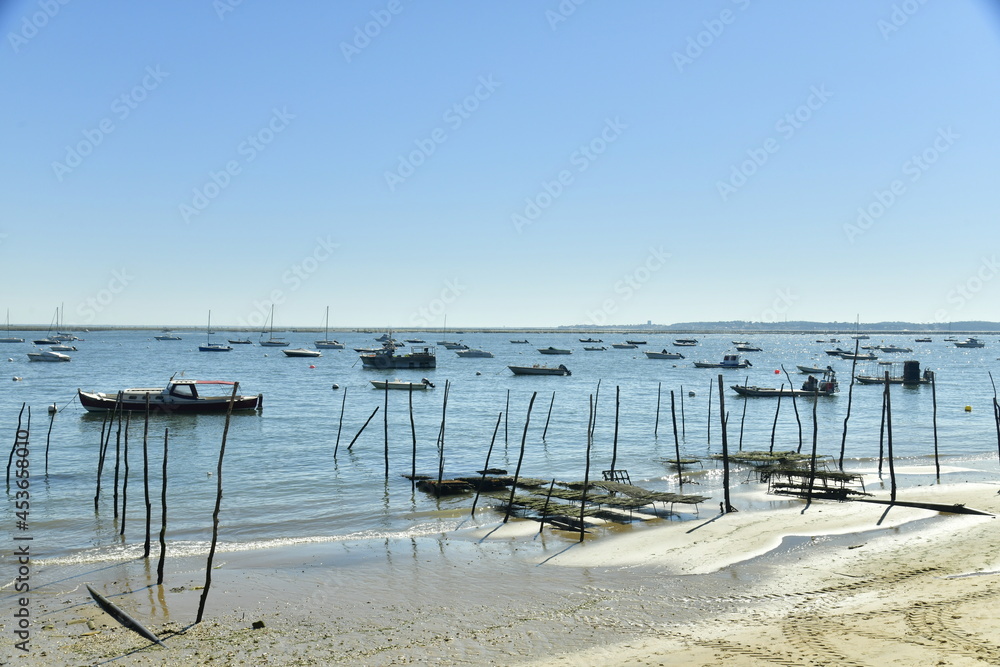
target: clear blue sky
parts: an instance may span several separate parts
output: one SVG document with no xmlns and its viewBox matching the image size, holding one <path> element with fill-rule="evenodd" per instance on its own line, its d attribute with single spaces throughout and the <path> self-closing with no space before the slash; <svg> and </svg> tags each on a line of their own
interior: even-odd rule
<svg viewBox="0 0 1000 667">
<path fill-rule="evenodd" d="M 0 305 L 15 322 L 48 323 L 61 303 L 66 324 L 200 324 L 211 309 L 217 325 L 260 323 L 274 301 L 277 327 L 321 326 L 328 305 L 333 326 L 435 326 L 464 327 L 733 320 L 948 321 L 1000 318 L 996 167 L 1000 146 L 1000 12 L 987 0 L 608 2 L 245 2 L 94 3 L 35 0 L 0 3 L 0 67 L 3 205 L 0 214 Z"/>
</svg>

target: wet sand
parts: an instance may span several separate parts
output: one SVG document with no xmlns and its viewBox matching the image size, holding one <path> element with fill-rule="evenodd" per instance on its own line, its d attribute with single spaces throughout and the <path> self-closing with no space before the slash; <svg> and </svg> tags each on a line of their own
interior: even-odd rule
<svg viewBox="0 0 1000 667">
<path fill-rule="evenodd" d="M 994 612 L 1000 592 L 1000 537 L 995 518 L 868 504 L 777 500 L 772 508 L 721 515 L 708 503 L 690 521 L 660 520 L 625 527 L 598 528 L 582 545 L 575 535 L 546 529 L 540 537 L 535 521 L 499 522 L 497 515 L 486 511 L 451 534 L 381 542 L 334 542 L 217 556 L 204 622 L 193 626 L 204 580 L 204 557 L 168 559 L 165 586 L 155 586 L 155 566 L 136 561 L 112 565 L 35 565 L 35 582 L 45 582 L 32 599 L 31 651 L 23 656 L 11 646 L 10 614 L 4 614 L 4 654 L 16 665 L 164 664 L 287 665 L 499 664 L 562 665 L 1000 665 L 1000 620 Z M 954 483 L 901 490 L 899 499 L 954 504 L 1000 514 L 1000 497 L 994 484 Z M 165 648 L 153 645 L 121 627 L 91 602 L 84 584 L 92 584 L 165 641 Z M 775 500 L 756 491 L 733 499 L 737 507 L 759 506 Z"/>
</svg>

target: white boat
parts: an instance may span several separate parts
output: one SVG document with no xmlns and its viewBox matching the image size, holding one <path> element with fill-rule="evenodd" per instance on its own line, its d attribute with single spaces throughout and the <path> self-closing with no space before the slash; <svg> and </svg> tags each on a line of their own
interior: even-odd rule
<svg viewBox="0 0 1000 667">
<path fill-rule="evenodd" d="M 570 376 L 571 372 L 563 365 L 554 368 L 535 364 L 531 366 L 507 366 L 515 375 L 547 375 Z"/>
<path fill-rule="evenodd" d="M 538 350 L 541 354 L 552 355 L 567 355 L 572 353 L 572 351 L 568 349 L 556 348 L 551 346 L 546 348 L 539 348 Z"/>
<path fill-rule="evenodd" d="M 232 347 L 218 343 L 211 343 L 211 334 L 213 333 L 211 329 L 211 312 L 210 310 L 208 315 L 207 336 L 207 340 L 205 345 L 199 345 L 199 351 L 218 352 L 225 352 L 232 351 Z"/>
<path fill-rule="evenodd" d="M 434 388 L 434 384 L 430 382 L 427 378 L 422 378 L 420 382 L 413 382 L 401 380 L 392 380 L 388 381 L 380 380 L 371 380 L 370 382 L 374 388 L 383 390 L 387 389 L 398 390 L 425 390 L 430 388 Z"/>
<path fill-rule="evenodd" d="M 694 362 L 694 366 L 698 368 L 745 368 L 753 366 L 749 360 L 741 359 L 739 355 L 735 354 L 725 354 L 721 362 Z"/>
<path fill-rule="evenodd" d="M 77 351 L 77 347 L 63 344 L 55 345 L 49 347 L 50 350 L 57 352 L 64 352 Z"/>
<path fill-rule="evenodd" d="M 7 315 L 6 327 L 7 331 L 7 336 L 0 338 L 0 343 L 23 343 L 25 339 L 21 338 L 10 336 L 9 310 L 8 308 Z"/>
<path fill-rule="evenodd" d="M 41 351 L 27 353 L 30 362 L 66 362 L 71 361 L 71 357 L 62 353 L 49 350 L 39 350 Z"/>
<path fill-rule="evenodd" d="M 323 353 L 318 350 L 313 350 L 302 348 L 298 348 L 294 349 L 285 349 L 281 351 L 288 357 L 321 357 Z"/>
<path fill-rule="evenodd" d="M 824 368 L 822 368 L 815 366 L 797 365 L 797 367 L 801 373 L 805 373 L 812 374 L 816 373 L 821 374 L 826 372 L 830 369 L 832 372 L 832 367 L 828 366 Z"/>
<path fill-rule="evenodd" d="M 678 346 L 696 346 L 698 341 L 695 339 L 677 339 L 673 341 L 673 345 Z"/>
<path fill-rule="evenodd" d="M 156 340 L 164 341 L 183 340 L 180 336 L 175 335 L 171 333 L 166 333 L 154 336 Z"/>
<path fill-rule="evenodd" d="M 854 352 L 842 351 L 839 356 L 846 360 L 875 360 L 879 357 L 871 352 L 854 354 Z"/>
<path fill-rule="evenodd" d="M 469 348 L 466 344 L 459 342 L 444 342 L 446 343 L 441 343 L 446 349 L 451 350 L 468 350 Z"/>
<path fill-rule="evenodd" d="M 679 352 L 670 352 L 665 349 L 658 352 L 656 351 L 644 351 L 644 354 L 650 359 L 682 359 L 686 358 Z"/>
<path fill-rule="evenodd" d="M 273 335 L 273 316 L 274 306 L 272 305 L 269 320 L 270 321 L 269 336 L 267 340 L 258 340 L 258 345 L 265 347 L 284 347 L 289 345 L 289 342 L 285 341 L 280 338 L 275 338 Z M 260 333 L 263 334 L 264 330 Z"/>
<path fill-rule="evenodd" d="M 889 345 L 885 346 L 876 346 L 881 351 L 887 353 L 908 353 L 912 352 L 912 348 L 906 347 L 902 347 L 894 345 Z"/>
<path fill-rule="evenodd" d="M 457 350 L 456 353 L 459 357 L 472 358 L 493 358 L 494 356 L 491 352 L 480 349 L 472 348 L 465 348 L 467 349 Z"/>
<path fill-rule="evenodd" d="M 740 352 L 757 352 L 762 351 L 762 348 L 749 344 L 741 344 L 736 346 L 736 350 Z"/>
<path fill-rule="evenodd" d="M 981 348 L 985 346 L 985 343 L 981 341 L 974 337 L 970 337 L 962 341 L 958 341 L 954 342 L 955 346 L 961 348 Z"/>
<path fill-rule="evenodd" d="M 326 308 L 326 314 L 324 332 L 324 339 L 315 341 L 314 344 L 317 349 L 344 349 L 345 345 L 335 340 L 329 339 L 328 331 L 329 315 L 329 305 Z"/>
</svg>

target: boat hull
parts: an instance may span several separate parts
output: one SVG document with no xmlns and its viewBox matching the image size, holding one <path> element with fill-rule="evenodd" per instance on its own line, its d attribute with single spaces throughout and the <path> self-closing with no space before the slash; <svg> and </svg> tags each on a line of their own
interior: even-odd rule
<svg viewBox="0 0 1000 667">
<path fill-rule="evenodd" d="M 289 357 L 309 357 L 314 358 L 322 356 L 322 352 L 300 348 L 298 349 L 288 349 L 282 350 L 285 355 Z"/>
<path fill-rule="evenodd" d="M 146 411 L 146 396 L 149 396 L 149 411 L 176 414 L 207 413 L 224 413 L 229 409 L 230 397 L 205 397 L 190 399 L 148 392 L 140 393 L 124 394 L 119 409 L 127 411 Z M 81 405 L 89 412 L 105 412 L 115 410 L 118 403 L 118 394 L 78 391 L 78 395 Z M 262 395 L 255 396 L 236 396 L 233 406 L 234 410 L 256 410 L 262 405 Z"/>
<path fill-rule="evenodd" d="M 734 385 L 730 388 L 742 396 L 749 397 L 788 397 L 792 396 L 801 397 L 810 397 L 815 395 L 822 396 L 832 396 L 837 392 L 825 391 L 812 391 L 788 388 L 772 388 L 738 385 Z"/>
<path fill-rule="evenodd" d="M 563 366 L 554 368 L 541 366 L 507 366 L 515 375 L 545 375 L 568 376 L 572 373 Z"/>
</svg>

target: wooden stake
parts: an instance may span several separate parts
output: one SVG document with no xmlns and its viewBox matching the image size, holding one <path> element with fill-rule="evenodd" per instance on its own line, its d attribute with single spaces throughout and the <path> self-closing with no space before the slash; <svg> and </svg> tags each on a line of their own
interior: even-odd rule
<svg viewBox="0 0 1000 667">
<path fill-rule="evenodd" d="M 720 418 L 722 426 L 722 447 L 723 469 L 724 510 L 726 514 L 734 510 L 730 500 L 730 486 L 729 481 L 730 473 L 729 469 L 728 448 L 726 423 L 727 419 L 724 406 L 724 393 L 723 376 L 720 372 L 718 376 L 718 383 Z"/>
<path fill-rule="evenodd" d="M 541 534 L 544 526 L 545 521 L 547 517 L 547 510 L 550 500 L 552 491 L 554 487 L 555 479 L 554 477 L 550 482 L 550 487 L 547 494 L 545 503 L 541 514 L 541 518 L 539 524 L 539 529 L 538 533 Z"/>
<path fill-rule="evenodd" d="M 770 447 L 769 452 L 773 454 L 774 447 L 776 428 L 777 423 L 780 410 L 781 400 L 782 399 L 781 390 L 783 387 L 783 382 L 779 390 L 779 391 L 775 415 L 772 427 L 772 431 L 770 443 Z"/>
<path fill-rule="evenodd" d="M 472 507 L 471 514 L 474 516 L 475 509 L 479 499 L 481 487 L 486 477 L 486 472 L 489 468 L 489 464 L 492 451 L 501 420 L 502 413 L 498 413 L 498 417 L 488 450 L 486 459 L 480 481 L 480 485 L 477 489 Z"/>
<path fill-rule="evenodd" d="M 818 435 L 817 412 L 819 383 L 814 386 L 814 395 L 812 415 L 813 419 L 813 432 L 812 449 L 810 461 L 810 468 L 809 485 L 807 491 L 807 502 L 811 501 L 814 483 L 815 483 L 817 455 Z"/>
<path fill-rule="evenodd" d="M 508 443 L 508 419 L 510 399 L 510 389 L 508 389 L 506 393 L 506 400 L 504 414 L 505 441 L 505 445 L 509 444 Z"/>
<path fill-rule="evenodd" d="M 145 400 L 145 418 L 143 434 L 143 468 L 144 490 L 145 516 L 145 534 L 143 558 L 148 558 L 151 550 L 151 502 L 149 486 L 148 432 L 149 424 L 149 395 L 147 392 Z"/>
<path fill-rule="evenodd" d="M 108 418 L 108 411 L 103 411 L 103 417 L 101 431 L 99 438 L 98 449 L 97 486 L 94 499 L 95 511 L 97 511 L 100 492 L 100 485 L 101 471 L 103 467 L 104 455 L 103 444 L 104 446 L 104 433 Z"/>
<path fill-rule="evenodd" d="M 530 399 L 522 437 L 520 452 L 511 489 L 511 493 L 504 518 L 503 523 L 507 522 L 509 518 L 511 509 L 513 505 L 514 497 L 525 450 L 526 438 L 533 404 L 538 393 L 534 391 Z"/>
<path fill-rule="evenodd" d="M 384 394 L 384 408 L 383 412 L 384 430 L 384 475 L 387 480 L 389 476 L 389 450 L 388 427 L 388 406 L 389 384 L 386 380 Z"/>
<path fill-rule="evenodd" d="M 936 387 L 936 372 L 931 372 L 932 402 L 933 409 L 932 414 L 932 419 L 934 443 L 934 447 L 936 474 L 936 478 L 940 481 L 940 465 L 938 447 L 937 416 Z M 1000 413 L 997 413 L 997 419 L 1000 420 Z"/>
<path fill-rule="evenodd" d="M 411 471 L 411 491 L 416 483 L 416 472 L 417 442 L 413 410 L 413 386 L 411 382 L 408 388 L 409 410 L 409 416 L 411 428 L 412 442 Z"/>
<path fill-rule="evenodd" d="M 848 401 L 844 423 L 839 460 L 839 469 L 843 472 L 843 464 L 845 453 L 848 422 L 850 417 L 852 404 L 853 388 L 855 381 L 855 372 L 857 361 L 857 356 L 859 349 L 860 338 L 856 342 L 856 347 L 854 357 L 852 362 L 851 379 L 849 387 Z"/>
<path fill-rule="evenodd" d="M 613 448 L 611 466 L 612 476 L 616 469 L 617 449 L 619 426 L 620 393 L 620 386 L 616 386 L 615 418 L 615 422 L 613 442 Z"/>
<path fill-rule="evenodd" d="M 794 392 L 794 384 L 783 364 L 781 364 L 781 368 L 789 382 L 790 387 L 794 412 L 798 426 L 799 444 L 797 449 L 797 453 L 801 453 L 801 450 L 803 442 L 802 425 L 797 408 L 796 396 Z"/>
<path fill-rule="evenodd" d="M 235 382 L 229 402 L 220 448 L 216 475 L 217 479 L 217 494 L 215 506 L 213 513 L 213 530 L 211 544 L 206 567 L 206 577 L 200 600 L 198 611 L 195 623 L 200 623 L 203 618 L 203 614 L 212 581 L 211 575 L 213 562 L 216 549 L 219 529 L 219 518 L 223 493 L 223 462 L 231 416 L 237 393 L 239 382 Z"/>
<path fill-rule="evenodd" d="M 891 491 L 891 502 L 895 502 L 897 489 L 894 467 L 894 461 L 892 441 L 891 406 L 889 372 L 885 371 L 885 392 L 886 414 L 887 448 L 887 454 L 889 467 Z"/>
<path fill-rule="evenodd" d="M 749 401 L 744 398 L 742 414 L 740 428 L 740 435 L 739 440 L 738 451 L 742 451 L 742 446 L 744 430 L 745 418 L 747 409 L 747 405 Z M 749 376 L 746 376 L 744 386 L 748 386 Z"/>
<path fill-rule="evenodd" d="M 131 411 L 126 414 L 126 420 L 123 455 L 124 469 L 122 492 L 121 525 L 119 535 L 124 536 L 125 532 L 129 470 L 129 461 L 128 457 L 129 443 L 129 431 Z"/>
<path fill-rule="evenodd" d="M 681 432 L 682 438 L 686 439 L 686 423 L 684 407 L 684 394 L 683 385 L 680 385 L 680 392 L 681 424 Z"/>
<path fill-rule="evenodd" d="M 677 427 L 674 393 L 672 389 L 670 393 L 671 401 L 671 412 L 674 438 L 675 442 L 675 450 L 678 478 L 679 488 L 682 489 L 683 481 L 682 468 Z"/>
<path fill-rule="evenodd" d="M 546 421 L 545 426 L 543 430 L 542 439 L 544 441 L 546 436 L 548 427 L 552 412 L 553 404 L 554 406 L 555 391 L 553 391 Z"/>
<path fill-rule="evenodd" d="M 654 439 L 658 437 L 658 426 L 660 410 L 662 382 L 658 382 L 658 387 L 656 409 L 656 415 L 654 425 Z"/>
<path fill-rule="evenodd" d="M 883 390 L 882 401 L 882 408 L 880 430 L 879 450 L 878 467 L 878 474 L 881 479 L 882 472 L 884 453 L 885 424 L 886 422 L 886 392 Z"/>
<path fill-rule="evenodd" d="M 714 387 L 712 382 L 710 381 L 708 393 L 708 400 L 707 423 L 707 444 L 710 445 L 711 441 L 711 427 L 710 429 L 712 418 L 712 396 Z"/>
<path fill-rule="evenodd" d="M 57 410 L 52 410 L 50 413 L 50 422 L 47 434 L 45 452 L 45 473 L 47 476 L 48 472 L 49 451 L 50 445 L 50 439 L 55 417 L 57 413 Z"/>
<path fill-rule="evenodd" d="M 342 399 L 342 409 L 340 415 L 336 443 L 335 445 L 334 458 L 336 458 L 338 448 L 342 429 L 343 420 L 346 403 L 346 398 L 348 389 L 345 387 Z"/>
<path fill-rule="evenodd" d="M 165 536 L 167 524 L 167 481 L 168 443 L 169 429 L 165 428 L 164 437 L 162 469 L 161 510 L 161 526 L 159 536 L 160 553 L 157 568 L 157 584 L 162 585 L 164 576 L 164 565 L 166 549 L 166 545 Z"/>
<path fill-rule="evenodd" d="M 591 452 L 593 440 L 593 424 L 596 420 L 596 405 L 593 395 L 590 400 L 590 408 L 588 422 L 586 449 L 586 455 L 584 485 L 581 495 L 580 524 L 580 534 L 579 541 L 582 542 L 586 533 L 584 523 L 587 491 L 589 486 L 589 476 Z"/>
<path fill-rule="evenodd" d="M 440 427 L 438 445 L 439 458 L 438 477 L 438 489 L 440 489 L 443 478 L 444 462 L 445 462 L 444 453 L 445 432 L 446 422 L 446 412 L 450 386 L 450 381 L 446 380 L 443 400 L 442 415 L 442 419 Z"/>
<path fill-rule="evenodd" d="M 116 434 L 116 446 L 115 453 L 116 459 L 114 473 L 114 485 L 113 498 L 114 510 L 113 514 L 114 518 L 119 518 L 119 507 L 118 503 L 119 497 L 119 484 L 120 474 L 121 452 L 122 418 L 122 411 L 118 412 L 118 426 Z"/>
<path fill-rule="evenodd" d="M 22 430 L 22 416 L 26 407 L 26 403 L 23 402 L 18 417 L 17 429 L 15 439 L 10 451 L 6 472 L 6 490 L 9 491 L 10 487 L 10 474 L 15 452 L 19 445 L 18 439 L 19 441 L 18 435 Z"/>
</svg>

